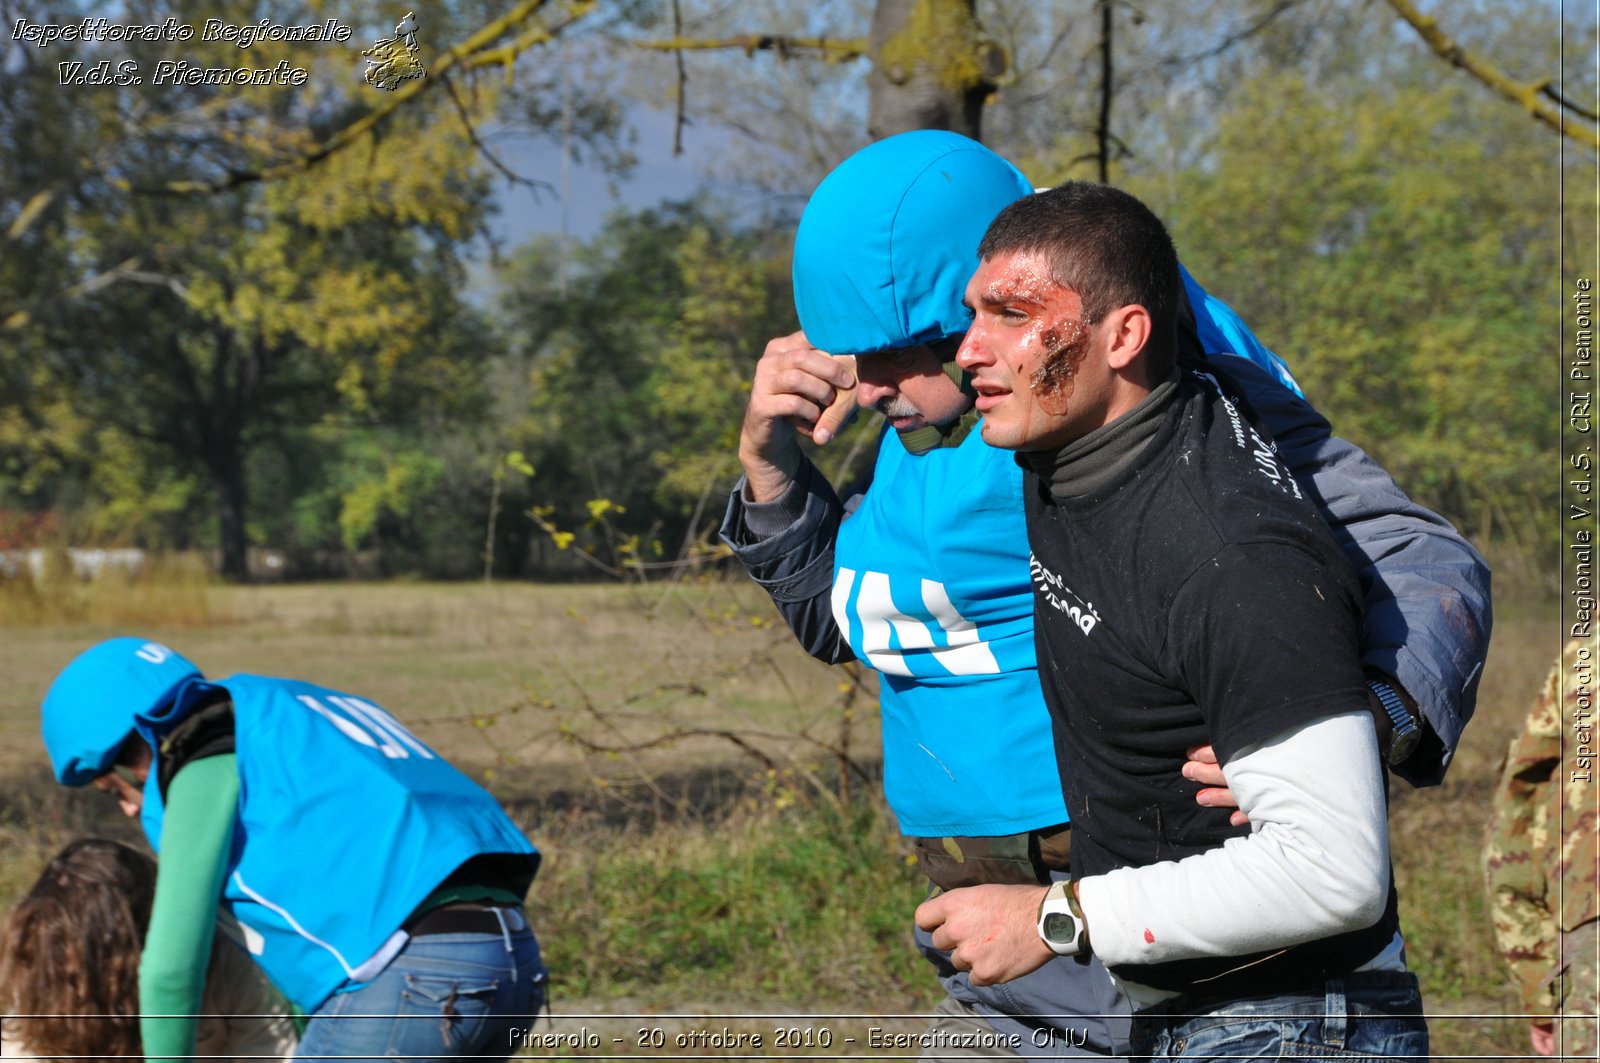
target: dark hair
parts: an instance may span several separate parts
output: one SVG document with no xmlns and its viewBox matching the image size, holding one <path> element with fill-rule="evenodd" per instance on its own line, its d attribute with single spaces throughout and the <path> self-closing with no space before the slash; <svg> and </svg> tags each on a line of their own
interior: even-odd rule
<svg viewBox="0 0 1600 1063">
<path fill-rule="evenodd" d="M 1137 198 L 1111 186 L 1072 180 L 1045 191 L 1022 197 L 1003 209 L 988 229 L 977 251 L 981 260 L 1002 253 L 1040 253 L 1047 257 L 1054 282 L 1077 293 L 1082 302 L 1085 325 L 1093 325 L 1119 306 L 1139 304 L 1151 314 L 1153 332 L 1144 357 L 1153 377 L 1165 376 L 1175 358 L 1181 286 L 1177 255 L 1169 234 L 1159 219 Z"/>
<path fill-rule="evenodd" d="M 120 842 L 87 837 L 70 843 L 46 866 L 35 885 L 11 913 L 4 935 L 4 952 L 0 959 L 0 1007 L 10 1015 L 33 1016 L 6 1020 L 5 1035 L 21 1041 L 30 1053 L 43 1057 L 80 1056 L 106 1060 L 142 1056 L 139 1028 L 138 968 L 155 890 L 156 866 L 152 858 Z"/>
</svg>

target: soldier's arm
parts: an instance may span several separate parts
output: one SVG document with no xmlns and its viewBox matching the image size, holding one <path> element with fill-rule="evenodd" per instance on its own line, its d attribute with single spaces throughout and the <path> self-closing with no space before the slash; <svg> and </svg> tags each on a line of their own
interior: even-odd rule
<svg viewBox="0 0 1600 1063">
<path fill-rule="evenodd" d="M 1491 919 L 1499 949 L 1512 971 L 1526 1012 L 1536 1016 L 1551 1016 L 1557 1007 L 1546 980 L 1558 964 L 1558 930 L 1545 865 L 1551 830 L 1560 826 L 1549 822 L 1550 795 L 1561 761 L 1558 673 L 1553 673 L 1510 749 L 1500 776 L 1485 857 Z"/>
</svg>

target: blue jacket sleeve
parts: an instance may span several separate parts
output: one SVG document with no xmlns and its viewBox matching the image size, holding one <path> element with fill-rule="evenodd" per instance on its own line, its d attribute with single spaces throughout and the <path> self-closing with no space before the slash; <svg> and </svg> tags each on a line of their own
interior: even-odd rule
<svg viewBox="0 0 1600 1063">
<path fill-rule="evenodd" d="M 1317 504 L 1360 579 L 1366 606 L 1362 664 L 1395 678 L 1414 699 L 1438 742 L 1426 744 L 1395 771 L 1415 785 L 1433 785 L 1441 781 L 1473 710 L 1492 623 L 1488 568 L 1478 553 L 1441 517 L 1411 501 L 1376 463 L 1352 443 L 1332 436 L 1329 424 L 1303 399 L 1285 389 L 1271 375 L 1245 359 L 1219 354 L 1208 360 L 1232 379 L 1275 438 L 1280 454 L 1310 498 Z"/>
<path fill-rule="evenodd" d="M 838 629 L 831 603 L 835 541 L 844 508 L 828 480 L 804 457 L 792 490 L 803 494 L 803 511 L 791 525 L 765 538 L 752 532 L 748 527 L 743 478 L 733 487 L 719 534 L 758 585 L 766 591 L 808 654 L 831 665 L 855 659 L 846 639 Z"/>
</svg>

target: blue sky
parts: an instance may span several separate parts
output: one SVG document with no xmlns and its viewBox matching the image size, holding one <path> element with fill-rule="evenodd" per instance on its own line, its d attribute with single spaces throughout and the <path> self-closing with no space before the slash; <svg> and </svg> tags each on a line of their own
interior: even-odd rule
<svg viewBox="0 0 1600 1063">
<path fill-rule="evenodd" d="M 714 138 L 688 130 L 685 135 L 685 155 L 672 156 L 674 114 L 635 103 L 629 107 L 627 118 L 639 136 L 633 148 L 639 162 L 625 181 L 614 181 L 597 169 L 573 163 L 569 169 L 566 193 L 562 195 L 559 147 L 550 140 L 501 140 L 494 145 L 495 152 L 514 172 L 555 185 L 555 195 L 541 188 L 536 200 L 532 190 L 503 179 L 497 184 L 497 197 L 501 210 L 496 226 L 507 249 L 523 244 L 532 234 L 561 232 L 565 215 L 568 233 L 579 241 L 596 234 L 607 214 L 619 206 L 640 207 L 692 195 L 705 180 L 707 152 L 715 150 Z"/>
<path fill-rule="evenodd" d="M 594 167 L 571 163 L 563 195 L 559 144 L 549 138 L 513 137 L 485 137 L 498 158 L 516 174 L 551 185 L 539 189 L 537 197 L 530 188 L 498 177 L 494 193 L 500 210 L 491 223 L 502 254 L 508 256 L 535 235 L 560 233 L 564 225 L 574 243 L 584 242 L 598 233 L 608 214 L 620 208 L 638 209 L 669 200 L 688 198 L 710 180 L 706 171 L 727 142 L 727 133 L 685 130 L 683 156 L 672 156 L 674 112 L 635 103 L 628 106 L 627 120 L 638 136 L 632 148 L 638 162 L 626 179 L 619 180 Z M 474 302 L 491 298 L 495 288 L 488 255 L 480 255 L 471 266 L 467 294 Z"/>
</svg>

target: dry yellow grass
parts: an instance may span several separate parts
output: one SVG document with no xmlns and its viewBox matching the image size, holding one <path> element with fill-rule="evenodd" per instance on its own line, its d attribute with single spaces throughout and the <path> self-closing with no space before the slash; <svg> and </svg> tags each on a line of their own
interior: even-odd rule
<svg viewBox="0 0 1600 1063">
<path fill-rule="evenodd" d="M 836 738 L 840 675 L 802 657 L 765 598 L 753 587 L 716 582 L 670 588 L 453 584 L 326 584 L 203 590 L 208 626 L 176 626 L 159 616 L 152 622 L 38 624 L 0 630 L 0 667 L 10 680 L 0 694 L 0 774 L 40 762 L 36 708 L 53 675 L 82 649 L 103 638 L 132 633 L 166 642 L 215 677 L 242 672 L 307 678 L 377 700 L 457 762 L 519 797 L 588 783 L 593 777 L 640 778 L 686 763 L 749 761 L 726 739 L 706 735 L 621 758 L 586 749 L 577 739 L 623 748 L 685 729 L 732 732 L 785 766 L 827 759 L 824 750 L 794 737 L 809 733 L 829 743 Z M 876 756 L 874 728 L 855 735 L 861 757 Z"/>
</svg>

